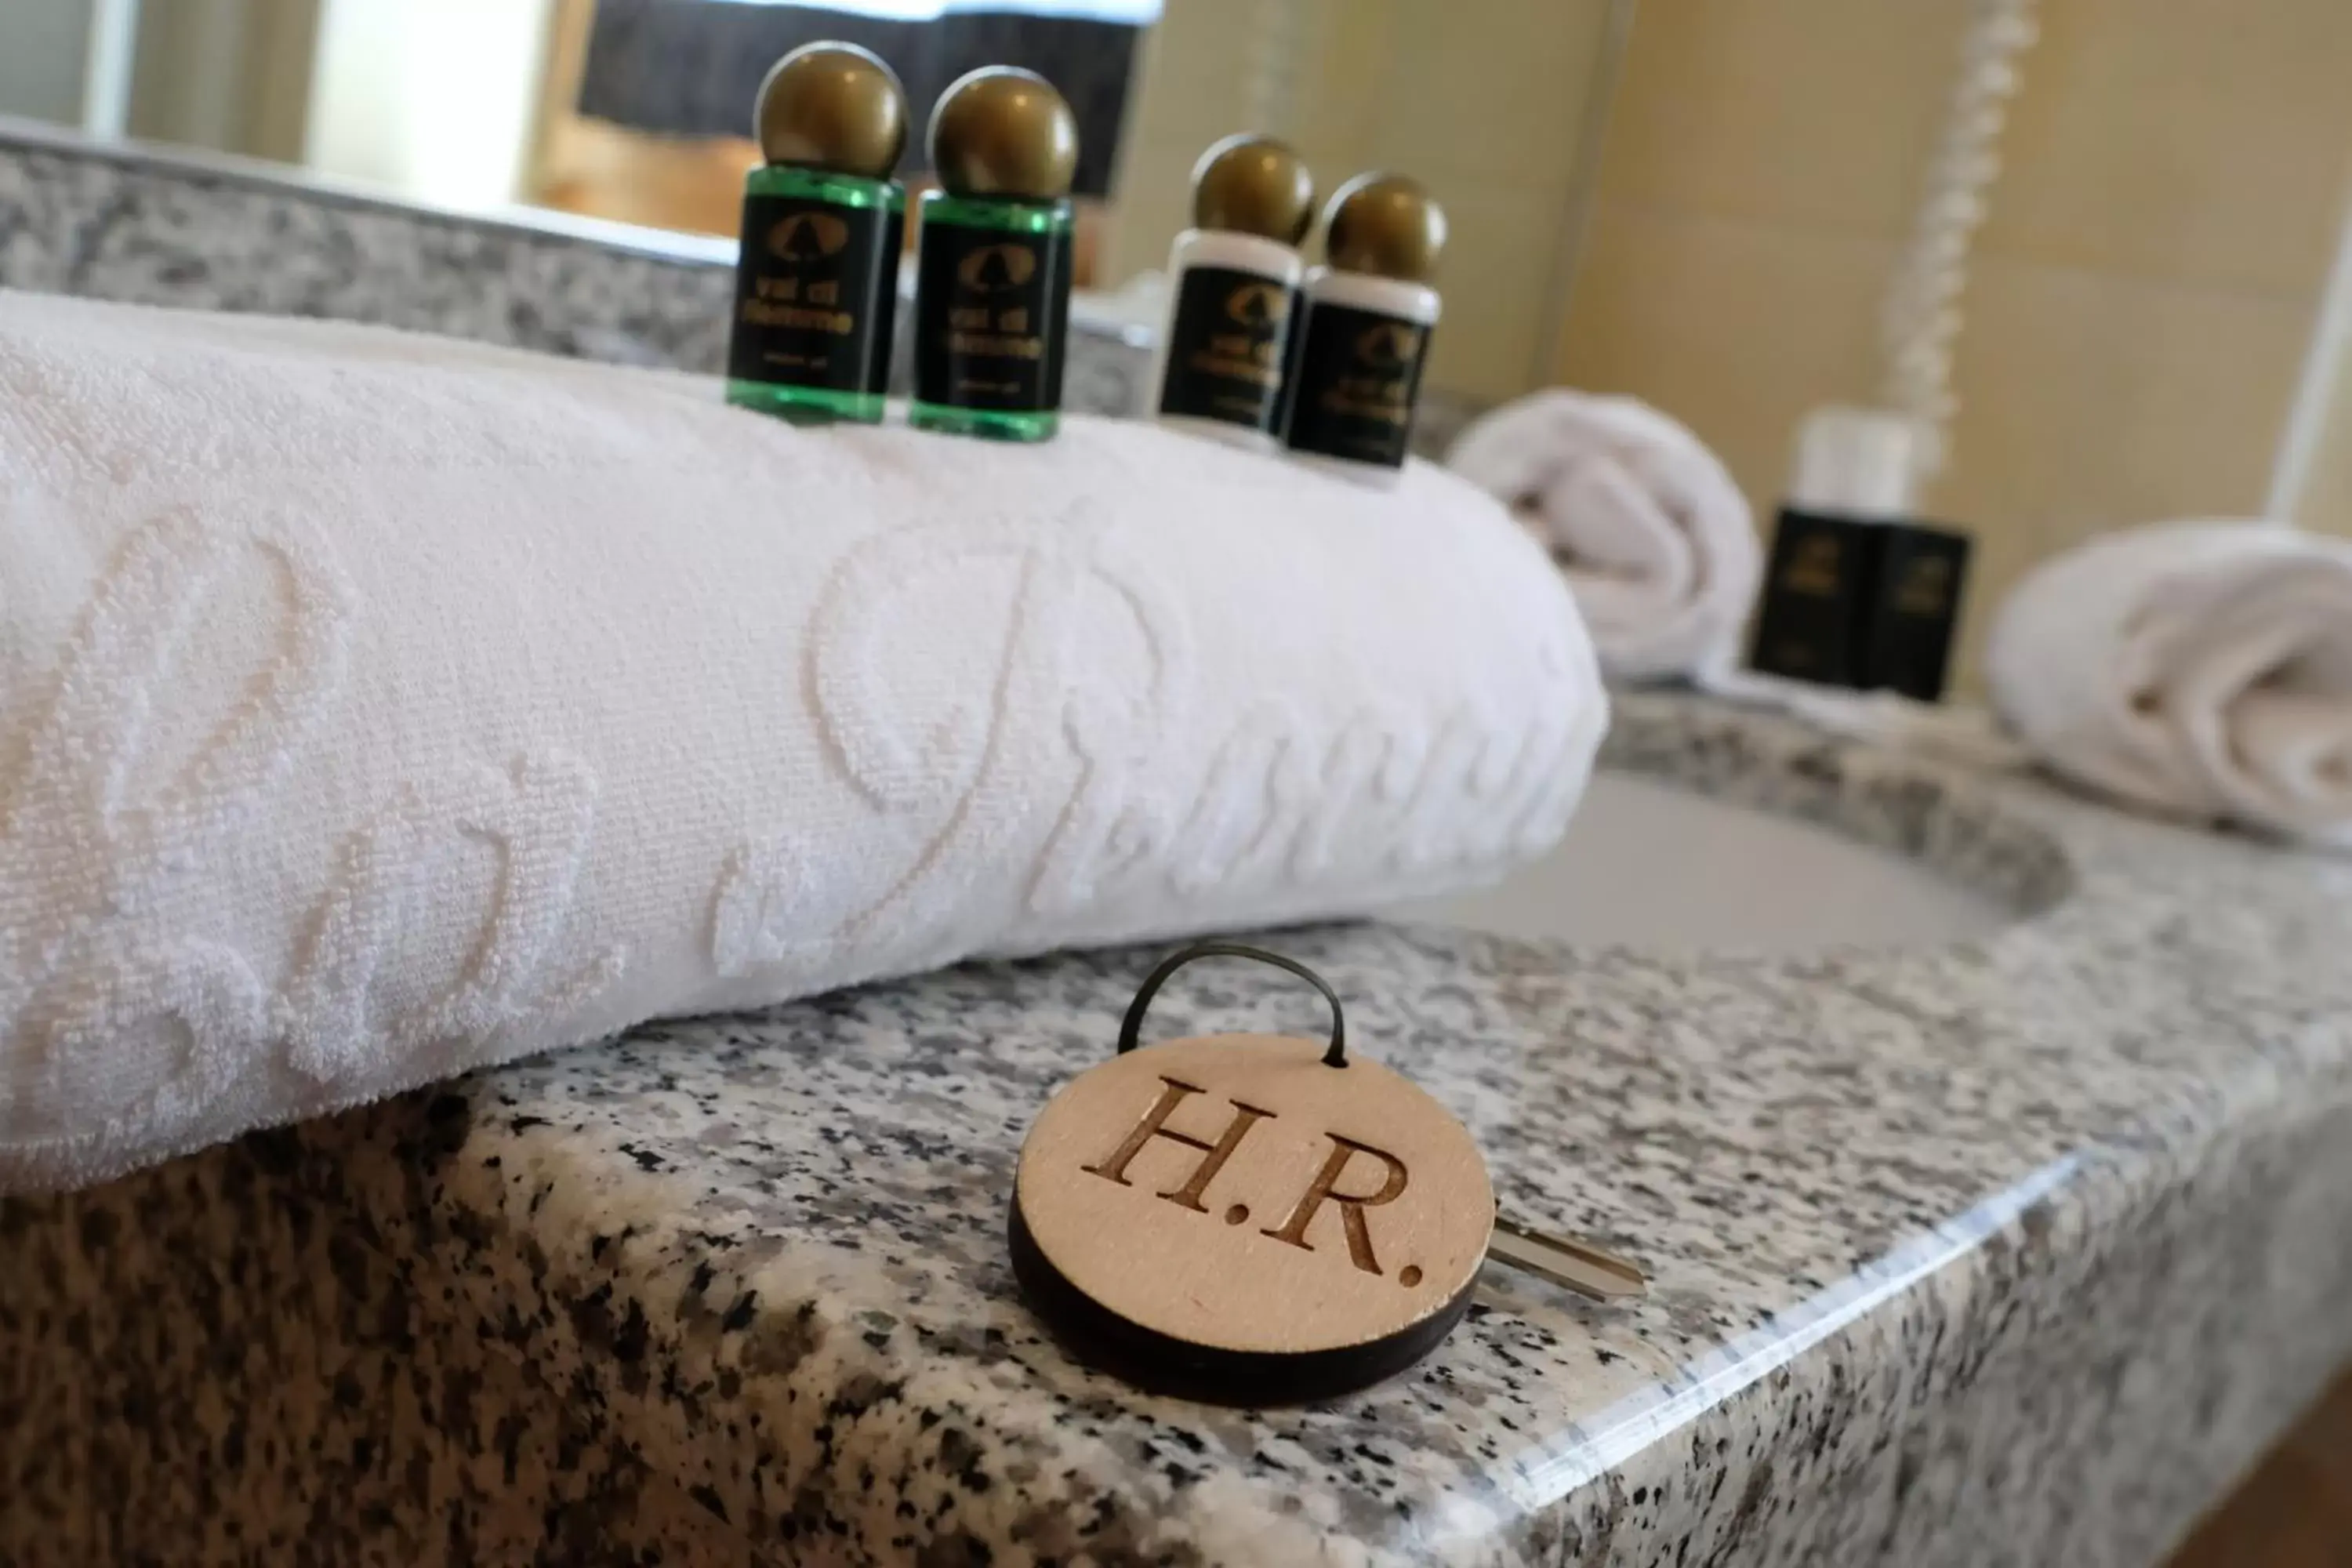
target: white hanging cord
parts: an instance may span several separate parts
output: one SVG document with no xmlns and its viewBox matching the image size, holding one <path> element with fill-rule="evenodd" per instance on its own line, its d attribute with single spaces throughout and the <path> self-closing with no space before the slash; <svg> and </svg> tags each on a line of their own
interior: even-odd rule
<svg viewBox="0 0 2352 1568">
<path fill-rule="evenodd" d="M 2038 37 L 2038 0 L 1976 0 L 1964 37 L 1960 72 L 1908 245 L 1884 301 L 1881 333 L 1885 369 L 1880 395 L 1885 406 L 1906 417 L 1915 426 L 1916 488 L 1942 468 L 1958 401 L 1952 386 L 1952 370 L 1972 241 L 1989 209 L 1988 195 L 2001 169 L 1998 148 L 2011 100 L 2020 85 L 2019 59 Z"/>
<path fill-rule="evenodd" d="M 1243 92 L 1244 129 L 1286 138 L 1296 132 L 1293 125 L 1304 26 L 1302 0 L 1261 0 L 1252 7 L 1253 25 L 1244 56 L 1245 75 Z"/>
<path fill-rule="evenodd" d="M 127 134 L 129 102 L 135 66 L 141 0 L 98 0 L 89 7 L 89 24 L 84 76 L 81 129 L 89 134 L 102 138 L 119 138 Z"/>
<path fill-rule="evenodd" d="M 2306 503 L 2342 400 L 2352 395 L 2352 384 L 2346 376 L 2346 362 L 2352 357 L 2352 211 L 2348 209 L 2339 232 L 2334 263 L 2321 298 L 2319 310 L 2274 459 L 2264 517 L 2278 521 L 2306 524 Z"/>
</svg>

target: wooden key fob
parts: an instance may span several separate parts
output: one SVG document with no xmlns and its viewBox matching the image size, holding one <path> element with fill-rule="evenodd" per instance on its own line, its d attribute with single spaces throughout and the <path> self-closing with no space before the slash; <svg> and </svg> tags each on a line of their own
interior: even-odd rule
<svg viewBox="0 0 2352 1568">
<path fill-rule="evenodd" d="M 1394 1071 L 1346 1051 L 1343 1009 L 1328 984 L 1297 962 L 1253 948 L 1205 942 L 1173 955 L 1146 979 L 1124 1019 L 1116 1056 L 1069 1082 L 1038 1116 L 1021 1149 L 1010 1229 L 1014 1272 L 1034 1308 L 1076 1353 L 1143 1387 L 1222 1402 L 1264 1405 L 1321 1399 L 1363 1387 L 1410 1366 L 1433 1349 L 1462 1318 L 1496 1230 L 1496 1201 L 1484 1161 L 1466 1128 L 1437 1101 Z M 1328 1042 L 1267 1035 L 1220 1035 L 1138 1046 L 1148 1004 L 1179 966 L 1207 956 L 1239 956 L 1276 964 L 1312 983 L 1331 1005 Z M 1541 1270 L 1592 1295 L 1638 1292 L 1639 1271 L 1589 1249 L 1511 1227 L 1510 1233 L 1585 1259 L 1599 1285 Z"/>
</svg>

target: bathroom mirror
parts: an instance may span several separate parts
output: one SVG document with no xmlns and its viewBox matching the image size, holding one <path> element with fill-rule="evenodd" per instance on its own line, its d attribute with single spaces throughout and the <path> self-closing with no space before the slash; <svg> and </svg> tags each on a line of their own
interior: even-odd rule
<svg viewBox="0 0 2352 1568">
<path fill-rule="evenodd" d="M 1475 405 L 1549 380 L 1600 117 L 1634 0 L 12 0 L 0 10 L 0 111 L 188 149 L 263 159 L 437 206 L 478 210 L 520 205 L 681 232 L 731 237 L 756 148 L 747 135 L 754 94 L 770 62 L 799 43 L 833 37 L 864 44 L 890 60 L 907 85 L 919 129 L 900 174 L 916 184 L 926 174 L 919 129 L 940 90 L 964 69 L 993 61 L 1030 66 L 1058 84 L 1081 122 L 1077 276 L 1097 320 L 1155 321 L 1161 306 L 1150 277 L 1187 216 L 1189 168 L 1205 144 L 1240 129 L 1264 129 L 1296 142 L 1327 191 L 1364 168 L 1397 167 L 1422 178 L 1447 206 L 1454 234 L 1443 279 L 1451 301 L 1431 374 L 1437 387 Z"/>
</svg>

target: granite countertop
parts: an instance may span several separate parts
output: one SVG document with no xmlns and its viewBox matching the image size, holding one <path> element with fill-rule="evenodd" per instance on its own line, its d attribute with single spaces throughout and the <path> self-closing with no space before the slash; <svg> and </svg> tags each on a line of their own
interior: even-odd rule
<svg viewBox="0 0 2352 1568">
<path fill-rule="evenodd" d="M 1586 950 L 1382 924 L 1318 928 L 1270 939 L 1324 972 L 1349 999 L 1352 1045 L 1411 1074 L 1469 1122 L 1510 1211 L 1597 1237 L 1650 1270 L 1648 1300 L 1602 1307 L 1490 1267 L 1467 1321 L 1418 1369 L 1326 1406 L 1249 1412 L 1142 1396 L 1067 1361 L 1020 1303 L 1005 1253 L 1006 1201 L 1022 1132 L 1055 1086 L 1109 1051 L 1121 1008 L 1157 952 L 1135 950 L 968 967 L 741 1016 L 667 1024 L 331 1121 L 262 1135 L 83 1194 L 0 1208 L 2 1487 L 29 1500 L 0 1557 L 272 1553 L 299 1538 L 323 1559 L 1004 1563 L 2151 1562 L 2317 1390 L 2352 1346 L 2351 864 L 2124 817 L 2024 778 L 1964 775 L 1685 697 L 1627 699 L 1606 763 L 1811 819 L 1927 860 L 2016 911 L 1998 936 L 1948 947 L 1779 956 Z M 1316 1031 L 1316 1000 L 1275 972 L 1201 965 L 1154 1007 L 1160 1035 L 1241 1026 Z"/>
<path fill-rule="evenodd" d="M 2127 818 L 2023 778 L 1961 775 L 1683 697 L 1622 701 L 1608 763 L 1811 819 L 1927 860 L 2015 912 L 1998 936 L 1938 947 L 1776 956 L 1596 950 L 1372 924 L 1276 934 L 1347 994 L 1354 1046 L 1412 1074 L 1468 1121 L 1511 1210 L 1633 1255 L 1655 1281 L 1645 1302 L 1604 1308 L 1489 1268 L 1470 1319 L 1420 1368 L 1359 1398 L 1260 1414 L 1144 1398 L 1068 1363 L 1020 1305 L 1004 1250 L 1005 1204 L 1021 1133 L 1055 1085 L 1105 1054 L 1153 951 L 967 967 L 740 1017 L 679 1023 L 194 1156 L 82 1194 L 0 1206 L 0 1560 L 1084 1563 L 2149 1563 L 2352 1352 L 2352 864 Z M 608 359 L 710 369 L 723 346 L 724 249 L 555 222 L 437 215 L 257 170 L 115 149 L 0 123 L 0 284 L 210 308 L 347 316 Z M 1276 973 L 1202 965 L 1154 1006 L 1154 1029 L 1319 1028 L 1315 999 Z M 1106 341 L 1071 388 L 1090 407 L 1131 402 L 1137 354 Z"/>
</svg>

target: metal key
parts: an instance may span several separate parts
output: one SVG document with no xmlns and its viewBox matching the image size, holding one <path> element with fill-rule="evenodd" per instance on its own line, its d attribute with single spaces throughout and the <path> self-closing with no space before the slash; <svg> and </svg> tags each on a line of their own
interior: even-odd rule
<svg viewBox="0 0 2352 1568">
<path fill-rule="evenodd" d="M 1642 1296 L 1646 1292 L 1646 1278 L 1636 1265 L 1586 1243 L 1522 1225 L 1497 1214 L 1486 1257 L 1596 1300 L 1609 1301 Z"/>
</svg>

